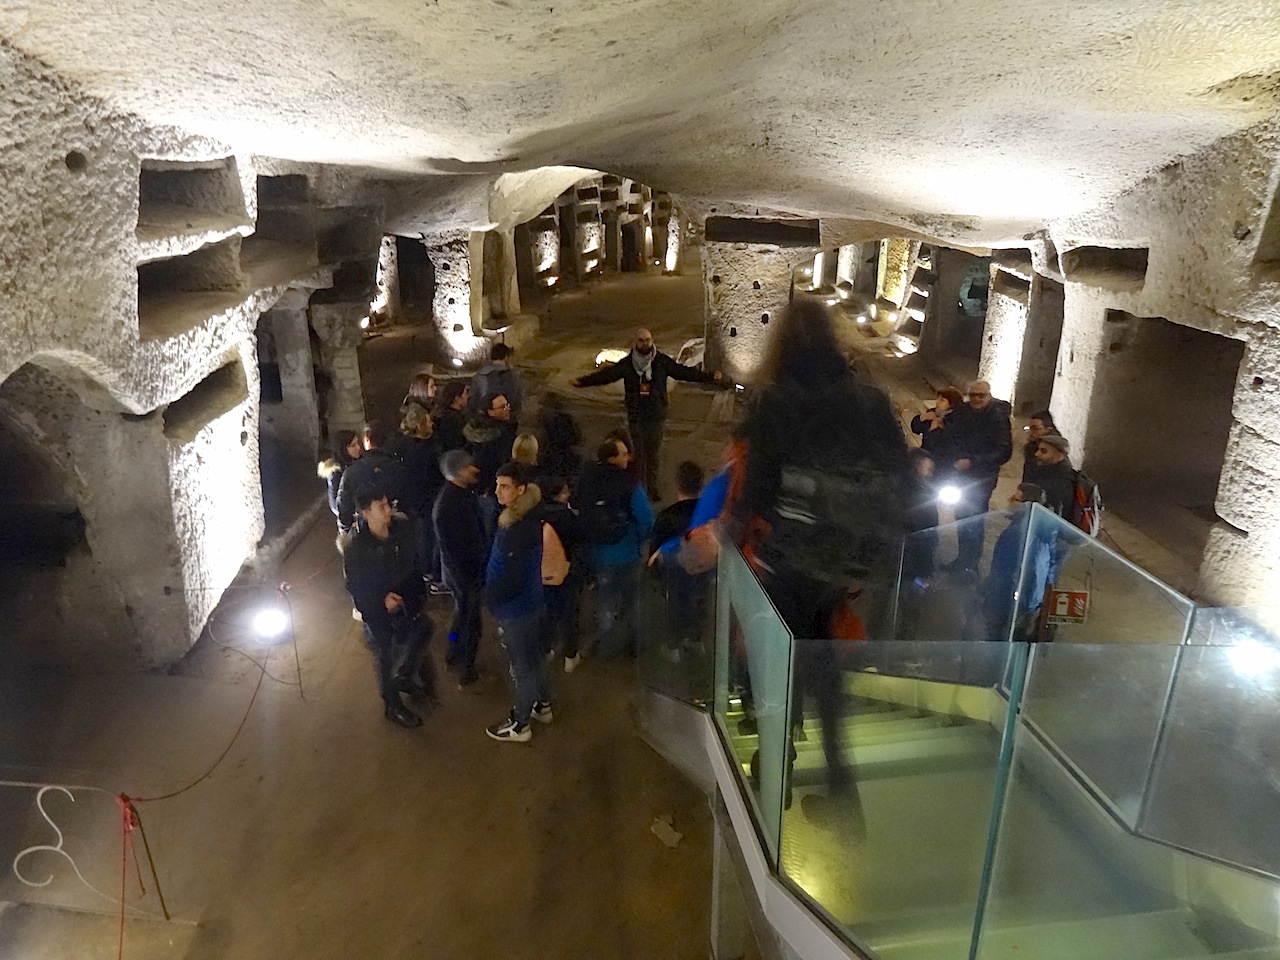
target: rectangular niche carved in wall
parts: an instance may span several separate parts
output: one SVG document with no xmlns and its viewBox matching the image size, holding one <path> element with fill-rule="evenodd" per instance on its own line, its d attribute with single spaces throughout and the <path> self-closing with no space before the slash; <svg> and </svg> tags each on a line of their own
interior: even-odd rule
<svg viewBox="0 0 1280 960">
<path fill-rule="evenodd" d="M 1063 274 L 1066 280 L 1116 291 L 1131 291 L 1141 289 L 1144 283 L 1148 264 L 1148 248 L 1116 248 L 1085 246 L 1062 252 L 1060 259 Z"/>
<path fill-rule="evenodd" d="M 163 415 L 163 433 L 166 438 L 184 444 L 192 441 L 206 425 L 241 404 L 248 399 L 247 379 L 241 362 L 237 358 L 216 370 L 198 384 L 187 394 L 168 404 Z"/>
<path fill-rule="evenodd" d="M 821 247 L 821 242 L 818 220 L 780 220 L 726 217 L 709 217 L 706 221 L 706 240 L 714 242 L 768 244 L 786 247 Z"/>
<path fill-rule="evenodd" d="M 1002 268 L 997 268 L 993 273 L 991 289 L 993 293 L 1000 294 L 1025 306 L 1029 305 L 1031 285 L 1029 281 Z"/>
<path fill-rule="evenodd" d="M 249 223 L 234 157 L 210 161 L 176 161 L 143 159 L 139 176 L 137 237 L 142 247 L 142 259 L 149 259 L 149 249 L 170 238 L 193 236 L 214 239 L 225 235 L 230 229 Z"/>
<path fill-rule="evenodd" d="M 240 238 L 236 236 L 208 246 L 187 255 L 141 264 L 137 267 L 138 285 L 138 321 L 140 337 L 145 340 L 175 337 L 194 328 L 212 316 L 243 301 L 246 294 L 239 262 Z"/>
</svg>

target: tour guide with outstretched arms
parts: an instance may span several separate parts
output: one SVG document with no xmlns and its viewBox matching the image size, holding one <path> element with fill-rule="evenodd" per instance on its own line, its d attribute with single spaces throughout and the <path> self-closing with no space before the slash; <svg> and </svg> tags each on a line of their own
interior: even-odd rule
<svg viewBox="0 0 1280 960">
<path fill-rule="evenodd" d="M 599 386 L 622 380 L 625 388 L 625 408 L 635 451 L 640 462 L 646 488 L 651 497 L 657 498 L 660 450 L 669 400 L 667 386 L 668 379 L 692 382 L 722 382 L 723 376 L 719 371 L 709 372 L 681 364 L 668 355 L 657 350 L 651 332 L 643 328 L 637 331 L 635 344 L 629 354 L 619 361 L 571 381 L 573 387 Z"/>
</svg>

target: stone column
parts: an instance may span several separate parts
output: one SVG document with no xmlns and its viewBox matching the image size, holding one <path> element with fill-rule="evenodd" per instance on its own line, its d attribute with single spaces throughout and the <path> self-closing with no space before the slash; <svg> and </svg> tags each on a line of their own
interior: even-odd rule
<svg viewBox="0 0 1280 960">
<path fill-rule="evenodd" d="M 383 237 L 380 243 L 376 275 L 377 296 L 375 300 L 377 311 L 385 311 L 388 319 L 393 323 L 403 322 L 404 312 L 402 305 L 399 278 L 399 269 L 395 236 L 388 235 Z"/>
<path fill-rule="evenodd" d="M 703 270 L 706 311 L 706 345 L 704 365 L 706 369 L 720 369 L 737 383 L 753 383 L 769 332 L 769 322 L 789 303 L 793 269 L 798 265 L 812 259 L 821 250 L 809 247 L 785 247 L 773 244 L 709 241 L 704 241 Z"/>
<path fill-rule="evenodd" d="M 511 318 L 518 316 L 521 312 L 521 302 L 518 275 L 518 264 L 515 239 L 515 230 L 512 228 L 501 231 L 502 250 L 500 260 L 501 275 L 500 280 L 506 317 Z"/>
<path fill-rule="evenodd" d="M 1064 293 L 1062 285 L 1051 279 L 1035 275 L 1031 278 L 1030 301 L 1028 307 L 1020 361 L 1018 366 L 1014 391 L 1015 411 L 1022 415 L 1049 408 L 1063 326 Z"/>
<path fill-rule="evenodd" d="M 483 276 L 484 232 L 461 228 L 429 235 L 423 239 L 434 270 L 435 288 L 433 307 L 433 325 L 450 360 L 458 361 L 457 365 L 479 365 L 487 361 L 488 341 L 478 334 L 482 320 L 482 306 L 480 292 Z"/>
<path fill-rule="evenodd" d="M 964 341 L 962 323 L 966 318 L 962 317 L 957 304 L 960 287 L 968 271 L 978 259 L 970 254 L 941 247 L 934 247 L 934 270 L 938 277 L 930 297 L 928 319 L 921 334 L 919 351 L 922 358 L 935 363 L 956 353 Z M 956 384 L 961 390 L 965 384 Z"/>
<path fill-rule="evenodd" d="M 1015 391 L 1026 333 L 1030 290 L 1029 281 L 994 267 L 984 327 L 982 349 L 978 370 L 980 378 L 989 381 L 993 396 L 1016 404 Z"/>
<path fill-rule="evenodd" d="M 22 629 L 39 628 L 39 659 L 88 668 L 124 669 L 161 666 L 179 659 L 194 642 L 223 591 L 262 536 L 263 521 L 257 456 L 257 379 L 252 342 L 245 339 L 221 359 L 225 362 L 184 395 L 146 415 L 123 414 L 111 397 L 78 373 L 74 392 L 62 377 L 28 363 L 0 387 L 0 404 L 9 423 L 21 424 L 26 437 L 57 463 L 83 519 L 87 549 L 72 549 L 61 565 L 45 572 L 42 598 L 13 630 L 10 640 L 25 644 Z"/>
<path fill-rule="evenodd" d="M 329 435 L 338 429 L 359 430 L 366 418 L 358 353 L 362 338 L 359 322 L 366 315 L 367 305 L 355 303 L 313 303 L 309 308 L 311 324 L 321 342 L 320 358 L 322 370 L 329 380 L 327 396 L 322 398 Z"/>
</svg>

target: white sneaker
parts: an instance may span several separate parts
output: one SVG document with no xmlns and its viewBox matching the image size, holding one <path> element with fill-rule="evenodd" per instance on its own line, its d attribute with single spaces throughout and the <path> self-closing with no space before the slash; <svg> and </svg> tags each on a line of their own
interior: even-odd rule
<svg viewBox="0 0 1280 960">
<path fill-rule="evenodd" d="M 500 742 L 529 742 L 531 738 L 531 730 L 529 724 L 518 724 L 513 716 L 509 716 L 507 719 L 486 728 L 486 732 L 489 737 Z"/>
<path fill-rule="evenodd" d="M 569 674 L 574 672 L 580 664 L 582 660 L 582 656 L 580 652 L 572 657 L 564 657 L 564 673 Z"/>
</svg>

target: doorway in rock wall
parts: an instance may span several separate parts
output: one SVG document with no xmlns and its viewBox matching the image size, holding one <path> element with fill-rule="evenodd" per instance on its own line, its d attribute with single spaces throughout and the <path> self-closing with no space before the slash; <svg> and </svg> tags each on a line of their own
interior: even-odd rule
<svg viewBox="0 0 1280 960">
<path fill-rule="evenodd" d="M 621 225 L 621 270 L 629 272 L 635 272 L 643 269 L 642 257 L 643 253 L 643 223 L 639 220 L 633 220 Z"/>
<path fill-rule="evenodd" d="M 317 497 L 316 463 L 320 450 L 320 416 L 312 337 L 305 310 L 271 310 L 261 314 L 256 332 L 259 379 L 259 463 L 266 539 L 278 536 L 303 514 Z"/>
<path fill-rule="evenodd" d="M 1120 311 L 1108 311 L 1104 326 L 1104 354 L 1100 357 L 1089 415 L 1086 469 L 1102 488 L 1109 509 L 1135 525 L 1169 549 L 1186 557 L 1198 557 L 1203 551 L 1211 525 L 1217 520 L 1214 504 L 1232 424 L 1232 407 L 1238 370 L 1246 349 L 1243 342 L 1173 323 L 1165 319 L 1137 317 Z"/>
</svg>

